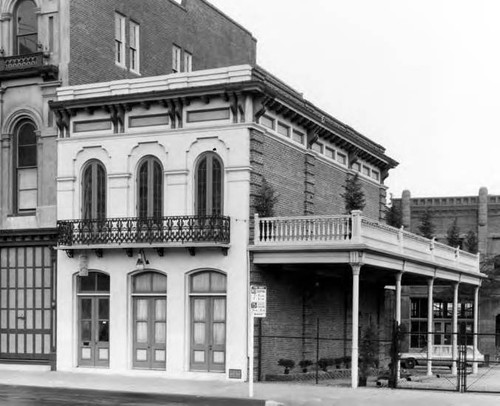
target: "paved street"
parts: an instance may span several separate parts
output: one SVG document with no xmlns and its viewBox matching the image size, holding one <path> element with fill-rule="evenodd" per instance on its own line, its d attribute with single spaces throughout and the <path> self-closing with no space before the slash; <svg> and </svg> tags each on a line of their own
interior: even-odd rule
<svg viewBox="0 0 500 406">
<path fill-rule="evenodd" d="M 33 387 L 21 386 L 0 385 L 0 406 L 30 406 L 49 405 L 53 406 L 64 405 L 86 405 L 105 406 L 110 405 L 137 406 L 141 405 L 176 406 L 235 406 L 240 405 L 251 406 L 264 405 L 265 401 L 259 400 L 238 399 L 230 398 L 215 398 L 186 395 L 151 394 L 74 389 Z"/>
</svg>

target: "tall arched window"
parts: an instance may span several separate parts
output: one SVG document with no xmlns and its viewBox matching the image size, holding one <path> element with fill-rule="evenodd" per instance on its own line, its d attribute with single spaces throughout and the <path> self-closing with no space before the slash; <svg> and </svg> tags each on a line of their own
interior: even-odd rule
<svg viewBox="0 0 500 406">
<path fill-rule="evenodd" d="M 106 218 L 106 172 L 104 166 L 100 161 L 92 160 L 84 168 L 82 179 L 82 189 L 83 193 L 82 198 L 82 219 L 102 219 Z"/>
<path fill-rule="evenodd" d="M 34 53 L 38 51 L 38 37 L 37 8 L 35 2 L 31 0 L 21 0 L 16 4 L 15 15 L 15 27 L 14 25 L 15 33 L 15 54 L 20 55 Z"/>
<path fill-rule="evenodd" d="M 193 274 L 190 278 L 189 290 L 191 314 L 191 339 L 190 364 L 192 370 L 215 372 L 225 372 L 226 344 L 226 275 L 215 271 L 204 271 Z"/>
<path fill-rule="evenodd" d="M 139 166 L 137 183 L 138 182 L 138 215 L 141 219 L 154 217 L 156 218 L 162 217 L 163 208 L 162 189 L 163 191 L 162 170 L 162 166 L 156 158 L 149 156 L 144 159 Z"/>
<path fill-rule="evenodd" d="M 221 160 L 215 153 L 210 152 L 201 156 L 198 162 L 196 170 L 196 211 L 198 215 L 222 215 L 223 190 L 222 186 L 223 182 L 223 166 Z"/>
<path fill-rule="evenodd" d="M 22 120 L 17 126 L 15 130 L 14 143 L 14 150 L 15 152 L 13 157 L 14 165 L 14 211 L 19 212 L 34 211 L 37 206 L 37 187 L 38 183 L 37 174 L 37 141 L 35 125 L 29 120 Z"/>
</svg>

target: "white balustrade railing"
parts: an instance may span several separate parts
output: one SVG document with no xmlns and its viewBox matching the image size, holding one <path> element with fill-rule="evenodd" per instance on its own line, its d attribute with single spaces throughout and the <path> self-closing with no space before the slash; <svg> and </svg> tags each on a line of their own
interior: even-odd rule
<svg viewBox="0 0 500 406">
<path fill-rule="evenodd" d="M 418 259 L 433 262 L 444 265 L 458 265 L 472 272 L 479 272 L 479 256 L 423 237 L 361 216 L 361 212 L 355 211 L 350 215 L 325 216 L 275 217 L 261 218 L 255 214 L 254 245 L 258 246 L 269 245 L 275 246 L 294 245 L 313 245 L 364 244 L 370 247 L 395 252 Z"/>
</svg>

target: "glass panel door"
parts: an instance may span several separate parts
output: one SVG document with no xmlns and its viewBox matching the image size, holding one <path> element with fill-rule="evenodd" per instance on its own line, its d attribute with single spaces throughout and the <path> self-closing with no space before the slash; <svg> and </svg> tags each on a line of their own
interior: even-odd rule
<svg viewBox="0 0 500 406">
<path fill-rule="evenodd" d="M 166 369 L 166 299 L 155 297 L 135 297 L 133 301 L 133 334 L 134 338 L 133 353 L 133 366 L 136 368 L 153 369 Z"/>
<path fill-rule="evenodd" d="M 109 366 L 109 297 L 79 297 L 79 365 L 84 366 Z"/>
<path fill-rule="evenodd" d="M 191 369 L 196 370 L 219 372 L 225 371 L 226 316 L 226 297 L 191 297 L 191 319 L 192 323 L 191 332 Z"/>
</svg>

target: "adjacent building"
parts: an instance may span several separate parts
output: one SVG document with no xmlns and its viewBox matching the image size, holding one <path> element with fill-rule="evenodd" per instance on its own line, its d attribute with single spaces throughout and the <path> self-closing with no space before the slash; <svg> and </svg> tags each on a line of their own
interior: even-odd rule
<svg viewBox="0 0 500 406">
<path fill-rule="evenodd" d="M 57 127 L 69 130 L 70 118 L 65 110 L 49 111 L 48 102 L 56 98 L 56 89 L 61 86 L 76 85 L 120 79 L 132 79 L 176 72 L 186 72 L 237 64 L 255 64 L 255 40 L 249 32 L 204 0 L 149 0 L 145 2 L 141 0 L 1 0 L 0 5 L 0 122 L 1 128 L 0 191 L 0 362 L 33 363 L 55 366 L 56 338 L 55 333 L 57 302 L 55 287 L 57 277 L 55 248 L 57 237 L 56 221 L 57 173 Z M 109 105 L 113 126 L 123 125 L 124 112 L 121 106 Z M 92 123 L 97 131 L 106 131 L 108 123 Z"/>
</svg>

